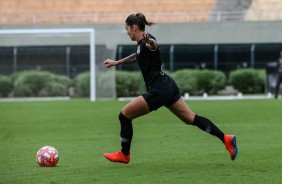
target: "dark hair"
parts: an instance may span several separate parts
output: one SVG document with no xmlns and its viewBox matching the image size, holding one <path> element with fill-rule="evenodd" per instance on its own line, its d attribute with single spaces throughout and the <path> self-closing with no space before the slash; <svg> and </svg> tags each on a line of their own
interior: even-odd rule
<svg viewBox="0 0 282 184">
<path fill-rule="evenodd" d="M 142 13 L 138 13 L 136 14 L 132 14 L 127 17 L 126 21 L 125 21 L 127 25 L 131 26 L 135 24 L 136 25 L 138 26 L 141 31 L 144 31 L 145 29 L 145 25 L 146 25 L 150 26 L 154 24 L 153 22 L 148 22 L 145 17 Z"/>
</svg>

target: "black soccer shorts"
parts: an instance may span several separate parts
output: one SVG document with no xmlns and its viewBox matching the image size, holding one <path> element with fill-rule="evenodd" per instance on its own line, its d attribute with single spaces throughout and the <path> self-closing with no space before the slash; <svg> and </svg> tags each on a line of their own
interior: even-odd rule
<svg viewBox="0 0 282 184">
<path fill-rule="evenodd" d="M 154 88 L 149 89 L 147 93 L 143 94 L 142 95 L 147 103 L 149 107 L 150 111 L 156 110 L 161 107 L 164 106 L 168 107 L 170 106 L 180 99 L 181 97 L 178 86 L 177 85 L 174 81 L 174 80 L 167 76 L 167 81 L 161 85 L 157 87 L 152 87 Z"/>
</svg>

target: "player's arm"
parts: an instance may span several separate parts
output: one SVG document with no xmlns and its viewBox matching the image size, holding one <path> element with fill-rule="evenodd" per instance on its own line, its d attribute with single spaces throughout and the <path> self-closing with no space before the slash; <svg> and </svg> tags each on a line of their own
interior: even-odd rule
<svg viewBox="0 0 282 184">
<path fill-rule="evenodd" d="M 103 62 L 105 67 L 107 68 L 111 68 L 110 67 L 119 65 L 123 64 L 132 63 L 136 61 L 136 54 L 134 53 L 124 58 L 117 61 L 112 60 L 108 59 Z"/>
<path fill-rule="evenodd" d="M 158 46 L 158 45 L 157 41 L 152 38 L 151 39 L 148 33 L 144 33 L 143 36 L 143 40 L 146 44 L 147 47 L 151 50 L 156 50 Z"/>
</svg>

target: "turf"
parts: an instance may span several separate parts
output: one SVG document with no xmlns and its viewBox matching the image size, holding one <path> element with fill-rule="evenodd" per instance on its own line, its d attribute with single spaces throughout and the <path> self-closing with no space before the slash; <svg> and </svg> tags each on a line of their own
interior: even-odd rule
<svg viewBox="0 0 282 184">
<path fill-rule="evenodd" d="M 281 183 L 282 177 L 282 145 L 281 141 L 282 123 L 282 100 L 263 100 L 211 101 L 195 101 L 187 102 L 193 111 L 210 119 L 226 133 L 236 133 L 239 152 L 236 161 L 230 161 L 228 153 L 221 142 L 217 139 L 195 127 L 186 125 L 179 120 L 164 107 L 159 110 L 134 121 L 134 136 L 131 153 L 131 162 L 127 165 L 108 162 L 103 156 L 103 152 L 112 152 L 120 149 L 118 115 L 120 110 L 127 102 L 109 101 L 100 101 L 93 103 L 85 99 L 75 99 L 70 101 L 36 102 L 24 102 L 0 103 L 0 183 L 101 183 L 105 184 L 122 183 L 160 184 L 169 183 L 260 183 Z M 46 145 L 54 146 L 60 152 L 60 159 L 58 165 L 53 168 L 40 168 L 35 161 L 35 155 L 38 149 Z"/>
</svg>

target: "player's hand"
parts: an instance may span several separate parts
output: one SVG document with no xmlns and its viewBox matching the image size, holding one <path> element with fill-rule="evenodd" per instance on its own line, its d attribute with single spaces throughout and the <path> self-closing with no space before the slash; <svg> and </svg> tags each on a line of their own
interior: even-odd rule
<svg viewBox="0 0 282 184">
<path fill-rule="evenodd" d="M 149 44 L 150 43 L 150 39 L 149 34 L 144 32 L 143 34 L 143 38 L 142 39 L 144 42 Z"/>
<path fill-rule="evenodd" d="M 105 68 L 111 68 L 113 65 L 114 67 L 117 62 L 113 60 L 108 59 L 103 62 Z"/>
</svg>

